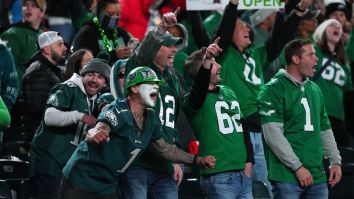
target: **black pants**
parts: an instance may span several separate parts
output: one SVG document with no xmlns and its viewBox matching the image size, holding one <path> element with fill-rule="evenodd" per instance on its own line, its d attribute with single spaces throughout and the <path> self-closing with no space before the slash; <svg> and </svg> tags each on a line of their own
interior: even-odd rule
<svg viewBox="0 0 354 199">
<path fill-rule="evenodd" d="M 105 195 L 98 195 L 94 193 L 88 192 L 84 190 L 74 186 L 67 180 L 64 177 L 61 182 L 61 185 L 59 191 L 59 195 L 58 199 L 119 199 L 118 195 L 117 194 Z"/>
<path fill-rule="evenodd" d="M 330 116 L 328 116 L 329 119 L 331 124 L 335 140 L 336 140 L 337 146 L 350 147 L 351 147 L 350 141 L 346 131 L 345 124 L 344 122 L 340 120 Z"/>
</svg>

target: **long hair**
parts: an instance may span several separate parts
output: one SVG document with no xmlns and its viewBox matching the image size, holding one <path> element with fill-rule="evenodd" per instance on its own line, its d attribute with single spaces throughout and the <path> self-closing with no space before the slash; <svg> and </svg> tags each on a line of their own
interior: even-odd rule
<svg viewBox="0 0 354 199">
<path fill-rule="evenodd" d="M 329 46 L 328 45 L 326 33 L 324 31 L 324 33 L 322 36 L 322 44 L 319 44 L 319 46 L 322 52 L 331 56 L 334 56 L 337 60 L 343 64 L 348 64 L 349 62 L 349 61 L 346 55 L 344 42 L 342 38 L 339 41 L 335 46 L 335 52 L 330 52 Z"/>
<path fill-rule="evenodd" d="M 82 68 L 81 62 L 82 62 L 83 57 L 85 54 L 87 52 L 92 54 L 92 52 L 90 50 L 86 49 L 80 49 L 72 53 L 69 57 L 67 61 L 65 74 L 65 78 L 68 79 L 75 73 L 79 74 L 79 73 Z"/>
</svg>

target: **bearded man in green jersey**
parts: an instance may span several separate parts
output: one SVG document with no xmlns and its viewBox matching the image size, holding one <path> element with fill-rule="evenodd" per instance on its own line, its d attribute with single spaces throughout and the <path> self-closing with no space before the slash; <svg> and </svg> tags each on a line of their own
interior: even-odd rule
<svg viewBox="0 0 354 199">
<path fill-rule="evenodd" d="M 80 199 L 94 198 L 115 199 L 118 197 L 117 193 L 116 176 L 125 172 L 131 165 L 143 152 L 149 145 L 154 152 L 171 161 L 180 163 L 193 164 L 206 168 L 213 168 L 215 162 L 215 158 L 211 156 L 203 157 L 198 157 L 187 153 L 170 144 L 166 143 L 161 136 L 161 124 L 159 119 L 152 108 L 156 105 L 156 101 L 158 97 L 158 90 L 161 83 L 154 71 L 148 67 L 137 67 L 128 74 L 126 81 L 126 93 L 128 93 L 128 98 L 121 100 L 118 99 L 111 103 L 100 115 L 96 126 L 88 132 L 87 140 L 81 143 L 66 165 L 63 170 L 64 179 L 62 183 L 59 198 L 64 199 L 69 199 L 73 198 Z"/>
<path fill-rule="evenodd" d="M 252 188 L 251 171 L 253 159 L 253 151 L 248 130 L 241 124 L 242 116 L 236 95 L 230 88 L 221 85 L 220 70 L 221 66 L 213 58 L 223 50 L 217 44 L 219 38 L 205 50 L 205 48 L 191 54 L 186 63 L 186 67 L 194 79 L 192 90 L 183 97 L 183 107 L 189 122 L 193 129 L 199 141 L 199 154 L 212 154 L 220 161 L 213 169 L 209 170 L 201 169 L 201 186 L 204 196 L 209 199 L 228 198 L 237 198 L 252 199 Z"/>
<path fill-rule="evenodd" d="M 286 70 L 280 70 L 271 81 L 267 84 L 258 97 L 257 102 L 262 123 L 263 134 L 266 145 L 265 150 L 265 156 L 267 163 L 269 180 L 273 182 L 273 192 L 276 199 L 286 198 L 295 199 L 301 198 L 306 199 L 314 198 L 319 199 L 328 199 L 328 193 L 327 182 L 325 171 L 323 164 L 323 158 L 329 159 L 330 164 L 328 184 L 332 187 L 340 181 L 341 177 L 341 160 L 325 108 L 323 97 L 321 90 L 315 83 L 308 79 L 314 75 L 314 70 L 317 64 L 318 59 L 313 44 L 308 40 L 295 40 L 288 43 L 285 48 L 285 57 L 287 66 Z"/>
</svg>

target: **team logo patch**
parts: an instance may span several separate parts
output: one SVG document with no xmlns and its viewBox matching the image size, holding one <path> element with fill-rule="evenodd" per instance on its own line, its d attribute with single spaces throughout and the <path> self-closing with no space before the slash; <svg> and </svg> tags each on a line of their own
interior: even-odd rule
<svg viewBox="0 0 354 199">
<path fill-rule="evenodd" d="M 133 74 L 129 74 L 128 78 L 130 81 L 135 79 L 136 75 L 135 73 L 131 73 Z"/>
<path fill-rule="evenodd" d="M 57 96 L 54 94 L 52 94 L 48 99 L 47 104 L 51 104 L 53 106 L 58 106 L 59 104 L 59 102 Z"/>
<path fill-rule="evenodd" d="M 154 72 L 152 70 L 149 70 L 145 71 L 141 71 L 141 75 L 145 78 L 143 79 L 150 78 L 154 78 L 155 76 Z"/>
<path fill-rule="evenodd" d="M 109 121 L 112 125 L 112 126 L 116 126 L 118 125 L 118 121 L 116 115 L 111 111 L 107 111 L 104 116 L 105 116 L 105 119 Z"/>
</svg>

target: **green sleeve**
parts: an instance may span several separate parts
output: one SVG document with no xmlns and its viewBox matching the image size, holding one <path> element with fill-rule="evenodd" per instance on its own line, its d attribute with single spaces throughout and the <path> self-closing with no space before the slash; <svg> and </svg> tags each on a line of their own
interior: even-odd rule
<svg viewBox="0 0 354 199">
<path fill-rule="evenodd" d="M 276 84 L 269 84 L 264 87 L 264 88 L 260 93 L 257 100 L 258 110 L 259 116 L 260 114 L 262 124 L 273 122 L 278 123 L 283 123 L 283 119 L 284 111 L 282 107 L 283 104 L 281 94 L 282 96 L 283 91 L 281 91 L 280 86 Z M 279 80 L 274 80 L 277 81 Z"/>
<path fill-rule="evenodd" d="M 0 95 L 0 126 L 6 127 L 10 125 L 10 116 L 9 112 L 2 99 Z"/>
</svg>

